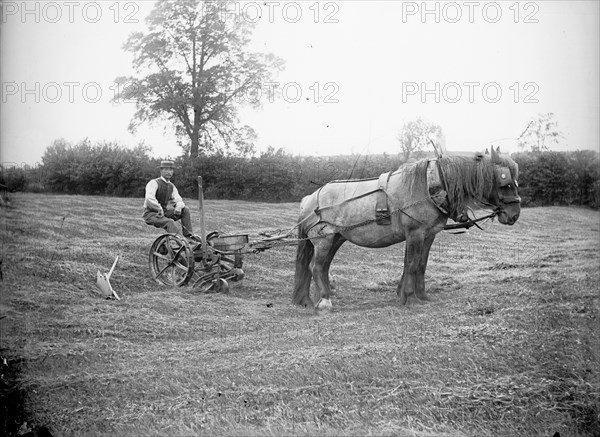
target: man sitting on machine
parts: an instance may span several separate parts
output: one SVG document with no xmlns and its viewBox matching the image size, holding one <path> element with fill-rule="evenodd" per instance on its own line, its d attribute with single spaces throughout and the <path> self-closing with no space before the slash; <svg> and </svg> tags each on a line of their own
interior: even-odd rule
<svg viewBox="0 0 600 437">
<path fill-rule="evenodd" d="M 175 222 L 180 220 L 182 233 L 184 237 L 193 243 L 200 243 L 200 238 L 193 234 L 190 212 L 180 196 L 176 187 L 170 180 L 174 172 L 174 163 L 171 161 L 162 161 L 160 165 L 161 177 L 148 181 L 145 191 L 144 210 L 143 219 L 149 225 L 164 229 L 168 232 L 175 234 L 179 233 L 179 228 Z"/>
</svg>

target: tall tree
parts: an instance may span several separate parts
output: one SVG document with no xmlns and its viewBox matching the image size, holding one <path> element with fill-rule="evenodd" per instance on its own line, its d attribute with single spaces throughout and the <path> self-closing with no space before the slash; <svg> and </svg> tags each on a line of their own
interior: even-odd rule
<svg viewBox="0 0 600 437">
<path fill-rule="evenodd" d="M 441 127 L 437 124 L 426 121 L 421 117 L 416 117 L 418 119 L 404 123 L 397 137 L 397 138 L 401 144 L 401 149 L 404 156 L 404 161 L 408 161 L 411 155 L 421 152 L 429 145 L 429 140 L 443 143 L 445 142 Z"/>
<path fill-rule="evenodd" d="M 550 150 L 550 146 L 559 144 L 562 139 L 564 139 L 564 134 L 558 128 L 558 123 L 553 113 L 538 114 L 530 123 L 519 139 L 518 144 L 519 148 L 528 149 L 535 153 L 539 153 Z"/>
<path fill-rule="evenodd" d="M 114 80 L 119 87 L 114 101 L 134 101 L 137 109 L 128 129 L 134 131 L 140 123 L 162 119 L 172 122 L 180 144 L 192 159 L 202 153 L 219 151 L 243 153 L 253 149 L 254 131 L 248 126 L 239 127 L 238 108 L 243 102 L 259 108 L 266 92 L 274 90 L 274 74 L 283 68 L 283 61 L 272 54 L 250 53 L 247 49 L 254 24 L 237 13 L 234 2 L 209 0 L 164 0 L 157 3 L 147 19 L 148 31 L 132 33 L 123 47 L 134 55 L 133 66 L 140 77 L 119 77 Z"/>
</svg>

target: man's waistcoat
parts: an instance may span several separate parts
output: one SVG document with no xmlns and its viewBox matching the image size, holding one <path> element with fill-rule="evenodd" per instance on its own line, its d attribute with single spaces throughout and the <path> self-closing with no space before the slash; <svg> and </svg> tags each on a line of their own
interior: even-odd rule
<svg viewBox="0 0 600 437">
<path fill-rule="evenodd" d="M 169 182 L 165 182 L 162 178 L 157 178 L 156 180 L 158 184 L 158 188 L 155 196 L 157 200 L 163 209 L 166 210 L 167 205 L 172 196 L 173 190 L 173 184 Z"/>
</svg>

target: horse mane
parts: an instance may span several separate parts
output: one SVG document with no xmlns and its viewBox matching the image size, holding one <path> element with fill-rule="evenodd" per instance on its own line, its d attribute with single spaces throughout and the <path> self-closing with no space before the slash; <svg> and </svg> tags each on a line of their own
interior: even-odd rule
<svg viewBox="0 0 600 437">
<path fill-rule="evenodd" d="M 496 185 L 495 164 L 509 168 L 514 179 L 518 178 L 518 166 L 511 158 L 503 156 L 498 156 L 498 161 L 493 163 L 490 156 L 478 153 L 471 155 L 444 155 L 438 159 L 446 186 L 450 218 L 462 214 L 470 206 L 477 206 L 478 201 L 490 198 Z M 427 187 L 427 170 L 430 159 L 425 159 L 411 164 L 405 164 L 400 168 L 405 169 L 407 165 L 411 166 L 411 171 L 403 171 L 404 181 L 411 193 L 416 186 Z"/>
<path fill-rule="evenodd" d="M 442 170 L 447 193 L 451 216 L 458 215 L 462 213 L 467 207 L 473 205 L 477 199 L 486 199 L 491 196 L 495 185 L 494 167 L 490 160 L 480 155 L 478 160 L 476 156 L 449 156 L 442 156 L 438 161 Z"/>
<path fill-rule="evenodd" d="M 422 191 L 426 191 L 427 183 L 428 159 L 424 159 L 416 162 L 410 162 L 402 164 L 397 171 L 401 172 L 403 185 L 407 188 L 408 192 L 412 194 L 418 189 Z"/>
</svg>

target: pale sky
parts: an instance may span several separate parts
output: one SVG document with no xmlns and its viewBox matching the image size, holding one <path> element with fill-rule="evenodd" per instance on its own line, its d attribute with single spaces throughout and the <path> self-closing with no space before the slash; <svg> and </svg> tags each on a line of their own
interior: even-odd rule
<svg viewBox="0 0 600 437">
<path fill-rule="evenodd" d="M 242 109 L 241 120 L 258 131 L 258 151 L 274 146 L 293 154 L 400 153 L 397 135 L 403 123 L 421 116 L 442 126 L 449 151 L 478 151 L 494 143 L 507 152 L 517 152 L 516 140 L 535 114 L 553 112 L 566 139 L 555 150 L 599 149 L 599 1 L 477 2 L 328 1 L 316 2 L 236 2 L 233 12 L 241 19 L 258 22 L 251 49 L 273 53 L 286 60 L 286 69 L 277 77 L 277 89 L 285 92 L 283 98 L 271 102 L 267 91 L 261 96 L 262 110 Z M 130 32 L 145 29 L 144 21 L 154 2 L 99 2 L 77 1 L 39 2 L 3 1 L 0 32 L 2 93 L 1 100 L 0 160 L 3 165 L 38 164 L 46 147 L 59 137 L 75 143 L 83 139 L 115 141 L 130 147 L 142 141 L 151 146 L 155 156 L 174 157 L 181 153 L 170 125 L 143 126 L 134 136 L 126 130 L 135 109 L 133 103 L 112 104 L 116 76 L 132 75 L 131 54 L 120 49 Z"/>
</svg>

